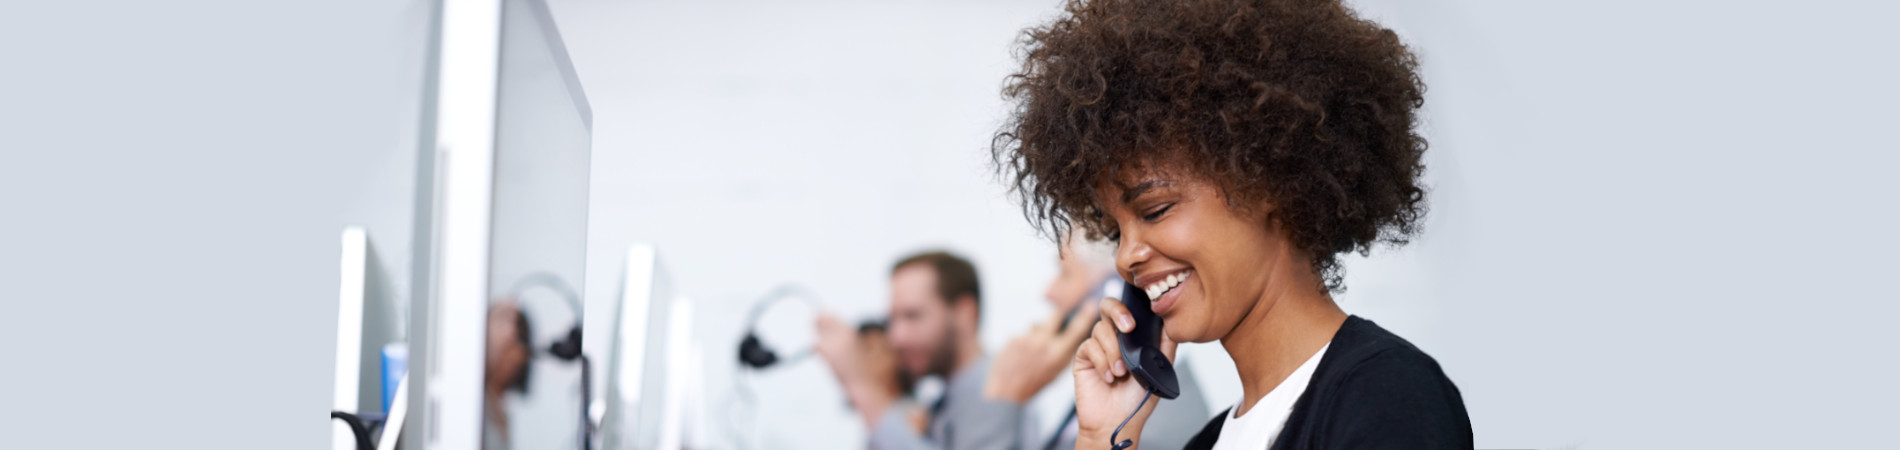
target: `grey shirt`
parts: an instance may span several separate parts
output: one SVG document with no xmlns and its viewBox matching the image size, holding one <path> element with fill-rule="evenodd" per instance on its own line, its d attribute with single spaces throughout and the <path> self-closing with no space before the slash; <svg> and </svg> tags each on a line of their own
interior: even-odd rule
<svg viewBox="0 0 1900 450">
<path fill-rule="evenodd" d="M 1022 406 L 1010 402 L 985 399 L 983 394 L 989 367 L 989 359 L 985 356 L 974 361 L 948 379 L 941 399 L 932 406 L 926 433 L 919 435 L 909 424 L 909 419 L 903 408 L 888 408 L 870 433 L 869 448 L 876 450 L 969 449 L 1014 449 L 1021 444 L 1020 427 L 1026 415 Z"/>
</svg>

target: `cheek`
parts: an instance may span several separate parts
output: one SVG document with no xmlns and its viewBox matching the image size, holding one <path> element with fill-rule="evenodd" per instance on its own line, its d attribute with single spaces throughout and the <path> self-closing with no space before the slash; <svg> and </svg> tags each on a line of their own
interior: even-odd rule
<svg viewBox="0 0 1900 450">
<path fill-rule="evenodd" d="M 901 349 L 909 345 L 912 327 L 898 320 L 894 320 L 890 322 L 886 331 L 889 344 L 896 349 Z"/>
<path fill-rule="evenodd" d="M 914 328 L 907 333 L 902 335 L 892 334 L 892 346 L 896 349 L 906 351 L 916 348 L 919 341 Z"/>
<path fill-rule="evenodd" d="M 1164 325 L 1164 329 L 1170 339 L 1178 343 L 1190 343 L 1207 342 L 1219 337 L 1210 331 L 1212 319 L 1217 316 L 1203 301 L 1193 305 L 1183 303 L 1168 320 Z"/>
<path fill-rule="evenodd" d="M 1177 342 L 1207 342 L 1219 339 L 1234 327 L 1245 313 L 1247 306 L 1238 299 L 1219 296 L 1217 291 L 1211 294 L 1206 286 L 1217 283 L 1202 283 L 1185 292 L 1181 302 L 1167 319 L 1166 328 L 1169 337 Z"/>
<path fill-rule="evenodd" d="M 890 337 L 893 348 L 902 352 L 908 352 L 915 351 L 921 348 L 929 341 L 933 331 L 921 321 L 912 320 L 906 322 L 900 327 L 894 324 L 890 330 Z"/>
</svg>

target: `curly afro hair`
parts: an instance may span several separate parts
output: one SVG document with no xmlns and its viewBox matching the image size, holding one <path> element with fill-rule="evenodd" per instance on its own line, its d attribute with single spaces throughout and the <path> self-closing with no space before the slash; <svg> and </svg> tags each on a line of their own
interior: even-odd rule
<svg viewBox="0 0 1900 450">
<path fill-rule="evenodd" d="M 1246 209 L 1271 203 L 1272 216 L 1293 244 L 1309 253 L 1325 290 L 1343 291 L 1337 255 L 1348 252 L 1368 253 L 1375 244 L 1403 245 L 1416 234 L 1426 210 L 1422 157 L 1428 143 L 1415 130 L 1425 87 L 1417 72 L 1418 60 L 1393 32 L 1360 17 L 1336 0 L 1071 0 L 1063 17 L 1025 32 L 1017 50 L 1023 66 L 1006 80 L 1004 98 L 1016 104 L 1009 121 L 992 141 L 991 155 L 1032 224 L 1056 239 L 1078 226 L 1092 239 L 1103 239 L 1114 226 L 1096 211 L 1096 186 L 1128 167 L 1171 167 L 1216 184 L 1230 203 Z"/>
</svg>

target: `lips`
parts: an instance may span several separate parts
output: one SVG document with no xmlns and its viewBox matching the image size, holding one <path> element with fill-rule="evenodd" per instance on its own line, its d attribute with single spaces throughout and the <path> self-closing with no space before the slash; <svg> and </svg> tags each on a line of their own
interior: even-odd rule
<svg viewBox="0 0 1900 450">
<path fill-rule="evenodd" d="M 1155 281 L 1148 283 L 1144 288 L 1151 301 L 1151 309 L 1157 314 L 1163 314 L 1171 308 L 1180 295 L 1180 288 L 1193 274 L 1193 270 L 1182 270 L 1182 271 L 1170 274 Z"/>
</svg>

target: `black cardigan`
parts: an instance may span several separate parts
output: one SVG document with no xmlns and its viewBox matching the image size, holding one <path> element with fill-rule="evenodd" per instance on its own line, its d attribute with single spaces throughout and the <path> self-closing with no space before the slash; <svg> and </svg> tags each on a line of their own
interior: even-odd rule
<svg viewBox="0 0 1900 450">
<path fill-rule="evenodd" d="M 1276 450 L 1315 449 L 1471 449 L 1474 445 L 1470 423 L 1458 389 L 1433 359 L 1408 342 L 1365 319 L 1350 315 L 1335 335 L 1271 449 Z M 1229 412 L 1224 410 L 1186 444 L 1185 449 L 1212 449 Z"/>
</svg>

